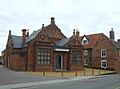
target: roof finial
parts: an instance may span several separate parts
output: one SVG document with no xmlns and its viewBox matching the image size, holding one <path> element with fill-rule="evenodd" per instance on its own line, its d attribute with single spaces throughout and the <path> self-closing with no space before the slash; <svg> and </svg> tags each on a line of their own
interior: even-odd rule
<svg viewBox="0 0 120 89">
<path fill-rule="evenodd" d="M 42 24 L 42 29 L 44 29 L 44 24 Z"/>
<path fill-rule="evenodd" d="M 56 18 L 52 17 L 51 18 L 51 25 L 55 24 L 55 23 L 54 19 Z"/>
<path fill-rule="evenodd" d="M 28 37 L 29 35 L 29 29 L 28 27 L 26 36 Z"/>
<path fill-rule="evenodd" d="M 9 35 L 11 35 L 11 30 L 9 30 Z"/>
<path fill-rule="evenodd" d="M 75 29 L 73 29 L 73 35 L 75 35 Z"/>
<path fill-rule="evenodd" d="M 77 28 L 76 30 L 76 34 L 79 38 L 79 32 Z"/>
</svg>

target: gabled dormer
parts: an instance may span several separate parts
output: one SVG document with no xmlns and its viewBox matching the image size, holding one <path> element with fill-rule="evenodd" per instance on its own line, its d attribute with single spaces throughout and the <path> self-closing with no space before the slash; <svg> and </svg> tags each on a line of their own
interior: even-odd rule
<svg viewBox="0 0 120 89">
<path fill-rule="evenodd" d="M 85 34 L 81 40 L 81 44 L 84 45 L 89 44 L 89 40 L 87 36 Z"/>
<path fill-rule="evenodd" d="M 61 47 L 66 47 L 64 48 L 73 47 L 82 47 L 81 44 L 79 40 L 79 31 L 77 30 L 75 35 L 75 28 L 73 31 L 73 35 L 69 38 L 64 38 L 61 40 L 57 42 L 56 41 L 56 46 Z"/>
</svg>

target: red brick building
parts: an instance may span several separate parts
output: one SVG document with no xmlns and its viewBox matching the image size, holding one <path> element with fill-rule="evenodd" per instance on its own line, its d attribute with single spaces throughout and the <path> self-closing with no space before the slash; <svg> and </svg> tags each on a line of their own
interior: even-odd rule
<svg viewBox="0 0 120 89">
<path fill-rule="evenodd" d="M 26 29 L 23 29 L 22 32 L 22 36 L 16 36 L 11 34 L 11 31 L 9 31 L 8 39 L 6 47 L 6 49 L 2 52 L 4 60 L 4 66 L 17 70 L 21 70 L 36 71 L 73 71 L 82 70 L 83 68 L 83 47 L 80 42 L 79 39 L 79 34 L 78 30 L 77 32 L 74 31 L 72 36 L 69 38 L 66 37 L 56 25 L 53 17 L 52 16 L 50 25 L 49 25 L 45 27 L 43 23 L 42 28 L 36 31 L 34 31 L 30 36 Z"/>
<path fill-rule="evenodd" d="M 85 51 L 84 49 L 84 66 L 89 67 L 100 68 L 111 69 L 115 69 L 115 60 L 119 60 L 120 58 L 120 43 L 115 41 L 114 40 L 114 33 L 113 28 L 110 32 L 110 38 L 109 38 L 105 35 L 102 33 L 97 34 L 85 35 L 81 37 L 80 36 L 81 43 L 84 47 Z"/>
</svg>

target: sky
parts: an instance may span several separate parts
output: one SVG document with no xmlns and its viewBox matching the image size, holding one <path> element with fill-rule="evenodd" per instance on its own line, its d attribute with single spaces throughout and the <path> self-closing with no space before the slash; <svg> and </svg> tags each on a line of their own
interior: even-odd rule
<svg viewBox="0 0 120 89">
<path fill-rule="evenodd" d="M 22 34 L 21 30 L 24 29 L 29 29 L 29 32 L 32 33 L 32 32 L 41 28 L 43 23 L 46 26 L 50 24 L 50 19 L 51 17 L 55 17 L 55 22 L 56 24 L 61 30 L 64 34 L 65 36 L 70 37 L 73 33 L 73 29 L 77 29 L 81 32 L 80 33 L 81 36 L 85 34 L 87 35 L 90 34 L 103 33 L 108 36 L 109 36 L 109 32 L 111 29 L 112 27 L 115 32 L 115 38 L 116 40 L 120 38 L 120 0 L 0 0 L 0 52 L 4 50 L 6 46 L 8 35 L 9 30 L 13 31 L 12 32 L 12 35 L 17 35 L 21 36 Z"/>
</svg>

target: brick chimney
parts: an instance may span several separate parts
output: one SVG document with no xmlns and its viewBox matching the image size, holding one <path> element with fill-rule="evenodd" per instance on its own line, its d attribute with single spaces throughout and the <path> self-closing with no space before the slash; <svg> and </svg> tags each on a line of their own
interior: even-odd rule
<svg viewBox="0 0 120 89">
<path fill-rule="evenodd" d="M 52 17 L 51 18 L 51 25 L 54 25 L 55 23 L 54 19 L 56 18 Z"/>
<path fill-rule="evenodd" d="M 24 29 L 22 31 L 22 45 L 25 45 L 26 41 L 26 31 L 28 30 Z"/>
<path fill-rule="evenodd" d="M 111 28 L 110 35 L 110 39 L 115 40 L 113 28 Z"/>
<path fill-rule="evenodd" d="M 76 35 L 78 38 L 79 36 L 79 32 L 77 28 Z"/>
</svg>

